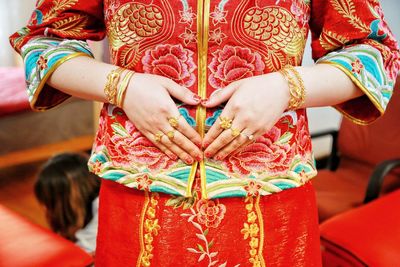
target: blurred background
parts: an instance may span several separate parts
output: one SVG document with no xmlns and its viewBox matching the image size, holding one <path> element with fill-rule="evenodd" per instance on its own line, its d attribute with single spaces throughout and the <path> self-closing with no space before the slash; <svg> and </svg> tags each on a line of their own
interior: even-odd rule
<svg viewBox="0 0 400 267">
<path fill-rule="evenodd" d="M 320 172 L 316 184 L 321 226 L 322 250 L 325 266 L 400 266 L 400 221 L 398 209 L 400 205 L 398 164 L 400 156 L 400 123 L 399 119 L 400 103 L 396 98 L 389 106 L 387 117 L 370 126 L 356 126 L 342 120 L 341 115 L 334 109 L 329 107 L 308 109 L 310 131 L 313 136 L 313 147 Z M 30 111 L 23 91 L 9 91 L 13 87 L 24 88 L 20 58 L 12 49 L 8 41 L 8 36 L 25 25 L 30 16 L 36 1 L 30 0 L 0 0 L 0 100 L 7 100 L 0 104 L 0 204 L 35 225 L 49 229 L 44 210 L 33 194 L 33 184 L 40 165 L 52 155 L 66 151 L 90 151 L 97 122 L 99 104 L 74 99 L 49 112 L 37 113 Z M 397 39 L 400 35 L 400 0 L 380 0 L 386 19 Z M 97 59 L 106 59 L 106 44 L 102 42 L 91 42 Z M 303 65 L 313 65 L 308 39 Z M 0 207 L 0 232 L 4 231 L 2 212 Z M 4 244 L 0 234 L 0 247 Z M 2 264 L 0 251 L 0 267 Z"/>
</svg>

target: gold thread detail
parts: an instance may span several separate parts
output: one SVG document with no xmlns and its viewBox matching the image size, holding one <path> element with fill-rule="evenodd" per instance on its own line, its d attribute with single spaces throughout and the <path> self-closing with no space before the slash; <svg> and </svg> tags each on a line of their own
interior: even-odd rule
<svg viewBox="0 0 400 267">
<path fill-rule="evenodd" d="M 136 266 L 139 267 L 141 266 L 141 260 L 144 254 L 144 241 L 143 237 L 144 237 L 143 233 L 144 227 L 144 219 L 147 208 L 150 200 L 149 201 L 149 196 L 147 191 L 144 192 L 145 197 L 143 207 L 141 213 L 140 220 L 140 224 L 139 231 L 140 251 L 138 259 Z"/>
<path fill-rule="evenodd" d="M 156 218 L 156 214 L 159 197 L 158 193 L 152 193 L 150 197 L 148 196 L 148 192 L 145 192 L 146 199 L 144 207 L 142 211 L 140 225 L 140 239 L 141 251 L 140 255 L 138 259 L 137 266 L 149 267 L 151 264 L 151 260 L 153 256 L 152 252 L 154 247 L 153 248 L 152 244 L 154 240 L 154 236 L 157 236 L 161 227 L 158 223 L 158 219 Z"/>
<path fill-rule="evenodd" d="M 244 225 L 241 231 L 245 240 L 249 240 L 249 244 L 250 248 L 249 253 L 249 261 L 253 267 L 265 267 L 265 262 L 262 254 L 264 238 L 264 228 L 261 210 L 259 206 L 259 201 L 260 197 L 259 194 L 256 198 L 249 196 L 245 198 L 245 207 L 247 211 L 247 220 Z M 253 202 L 255 198 L 255 203 Z"/>
</svg>

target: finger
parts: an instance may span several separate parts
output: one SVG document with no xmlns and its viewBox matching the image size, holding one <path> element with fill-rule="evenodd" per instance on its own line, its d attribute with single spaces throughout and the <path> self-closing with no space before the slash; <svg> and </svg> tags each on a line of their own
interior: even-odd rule
<svg viewBox="0 0 400 267">
<path fill-rule="evenodd" d="M 156 142 L 155 139 L 154 135 L 153 135 L 149 132 L 142 132 L 142 133 L 148 140 L 152 141 L 153 144 L 163 152 L 170 158 L 173 160 L 177 160 L 178 158 L 179 157 L 175 154 L 169 149 L 161 143 L 160 142 Z"/>
<path fill-rule="evenodd" d="M 173 143 L 192 157 L 198 161 L 201 161 L 203 157 L 202 158 L 202 153 L 199 148 L 196 145 L 180 132 L 176 130 L 170 130 L 169 132 L 173 131 L 173 138 L 170 138 L 170 141 Z"/>
<path fill-rule="evenodd" d="M 196 94 L 195 94 L 187 88 L 180 85 L 169 79 L 165 79 L 164 85 L 167 90 L 171 96 L 175 97 L 175 98 L 180 100 L 185 103 L 191 105 L 196 105 L 200 104 L 201 98 Z"/>
<path fill-rule="evenodd" d="M 221 158 L 220 157 L 216 157 L 216 153 L 220 150 L 222 149 L 234 140 L 240 136 L 240 132 L 244 129 L 242 128 L 236 128 L 233 124 L 230 129 L 225 130 L 209 145 L 205 151 L 205 156 L 209 158 L 213 157 L 217 159 L 217 160 L 221 160 Z"/>
<path fill-rule="evenodd" d="M 172 123 L 171 127 L 173 127 L 182 134 L 189 140 L 199 148 L 202 146 L 202 141 L 201 137 L 197 131 L 190 126 L 183 116 L 179 115 L 180 116 L 173 117 L 171 118 L 177 119 L 177 125 L 174 126 Z"/>
<path fill-rule="evenodd" d="M 228 156 L 234 153 L 240 149 L 253 142 L 254 142 L 254 135 L 250 135 L 244 134 L 245 131 L 248 132 L 250 131 L 246 128 L 244 131 L 243 129 L 242 134 L 241 134 L 226 146 L 224 147 L 215 154 L 215 158 L 218 158 L 222 160 L 226 158 Z M 252 136 L 251 137 L 251 138 L 248 137 Z"/>
<path fill-rule="evenodd" d="M 169 139 L 167 135 L 164 134 L 161 138 L 159 142 L 161 143 L 170 150 L 176 155 L 183 161 L 187 164 L 193 164 L 194 160 L 193 157 L 192 157 L 178 146 Z"/>
<path fill-rule="evenodd" d="M 238 83 L 237 82 L 233 82 L 224 88 L 211 95 L 209 99 L 206 101 L 201 101 L 201 104 L 207 108 L 210 108 L 215 107 L 221 104 L 222 103 L 227 102 L 231 97 L 237 88 L 238 87 Z"/>
<path fill-rule="evenodd" d="M 225 130 L 222 126 L 222 124 L 221 124 L 223 119 L 233 120 L 233 114 L 231 114 L 229 110 L 224 109 L 220 116 L 219 116 L 215 122 L 211 127 L 205 136 L 203 142 L 203 148 L 207 148 L 211 143 L 213 143 L 216 138 Z"/>
</svg>

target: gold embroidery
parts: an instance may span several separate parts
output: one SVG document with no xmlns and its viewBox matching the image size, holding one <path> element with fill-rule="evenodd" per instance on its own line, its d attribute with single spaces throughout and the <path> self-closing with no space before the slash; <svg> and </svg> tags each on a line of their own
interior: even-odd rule
<svg viewBox="0 0 400 267">
<path fill-rule="evenodd" d="M 355 6 L 353 0 L 331 0 L 332 5 L 334 8 L 340 14 L 345 18 L 347 18 L 349 23 L 362 32 L 367 33 L 371 32 L 370 31 L 369 27 L 361 20 L 361 18 L 356 15 L 357 11 L 356 12 Z"/>
<path fill-rule="evenodd" d="M 61 33 L 64 32 L 69 35 L 79 37 L 86 26 L 88 21 L 88 17 L 79 15 L 75 15 L 65 19 L 59 20 L 53 23 L 52 26 L 54 30 Z"/>
<path fill-rule="evenodd" d="M 249 261 L 253 267 L 265 267 L 265 262 L 262 254 L 264 239 L 264 228 L 261 210 L 259 204 L 260 195 L 255 198 L 251 197 L 247 197 L 244 202 L 247 203 L 245 207 L 248 212 L 247 217 L 247 221 L 241 231 L 243 235 L 245 240 L 249 239 L 249 244 L 250 248 L 249 253 L 250 256 Z M 256 200 L 254 204 L 254 199 Z"/>
<path fill-rule="evenodd" d="M 73 6 L 79 1 L 77 0 L 54 0 L 53 2 L 54 6 L 50 9 L 48 13 L 46 13 L 43 17 L 43 21 L 47 21 L 53 18 L 57 17 L 58 13 L 62 11 L 72 7 Z M 39 6 L 44 2 L 40 3 L 37 5 Z"/>
<path fill-rule="evenodd" d="M 258 52 L 264 56 L 266 65 L 271 71 L 277 71 L 287 64 L 296 65 L 300 63 L 304 48 L 305 42 L 305 28 L 301 28 L 291 12 L 279 6 L 253 7 L 246 10 L 246 1 L 242 1 L 239 5 L 235 12 L 231 25 L 233 34 L 237 40 L 247 47 Z"/>
<path fill-rule="evenodd" d="M 335 32 L 329 31 L 325 29 L 324 29 L 321 34 L 319 38 L 320 43 L 323 48 L 328 51 L 331 51 L 336 49 L 342 46 L 350 41 L 349 39 Z"/>
<path fill-rule="evenodd" d="M 127 3 L 119 7 L 109 24 L 108 31 L 108 35 L 112 51 L 112 57 L 120 61 L 114 63 L 125 67 L 130 68 L 139 62 L 140 58 L 139 55 L 148 47 L 162 42 L 170 38 L 174 30 L 174 27 L 163 27 L 166 25 L 174 25 L 174 17 L 172 9 L 167 0 L 162 0 L 163 8 L 154 4 L 146 4 L 135 2 Z"/>
<path fill-rule="evenodd" d="M 141 266 L 147 267 L 151 265 L 151 260 L 153 257 L 152 251 L 153 249 L 152 243 L 154 239 L 154 236 L 157 236 L 160 229 L 160 227 L 158 223 L 158 219 L 156 219 L 156 209 L 158 202 L 159 197 L 157 193 L 152 193 L 150 197 L 148 192 L 145 192 L 145 198 L 144 205 L 142 211 L 140 224 L 140 245 L 141 249 L 137 264 L 138 267 Z"/>
</svg>

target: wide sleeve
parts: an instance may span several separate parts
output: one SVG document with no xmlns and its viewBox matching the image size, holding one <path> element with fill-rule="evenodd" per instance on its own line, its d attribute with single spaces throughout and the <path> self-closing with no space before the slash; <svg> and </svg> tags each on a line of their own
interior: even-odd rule
<svg viewBox="0 0 400 267">
<path fill-rule="evenodd" d="M 39 0 L 33 13 L 27 25 L 12 35 L 10 37 L 10 42 L 16 51 L 21 54 L 24 62 L 26 83 L 29 101 L 33 110 L 44 110 L 55 106 L 67 99 L 69 95 L 57 90 L 46 84 L 47 80 L 57 67 L 68 60 L 80 56 L 85 56 L 94 57 L 85 40 L 101 40 L 105 35 L 105 29 L 103 15 L 103 0 Z"/>
<path fill-rule="evenodd" d="M 310 25 L 312 36 L 312 51 L 314 60 L 319 64 L 330 64 L 340 69 L 364 92 L 363 96 L 345 102 L 335 106 L 344 116 L 359 124 L 367 124 L 375 120 L 383 114 L 392 95 L 394 84 L 400 65 L 399 58 L 400 58 L 398 45 L 393 35 L 385 22 L 382 10 L 378 0 L 312 0 L 311 5 L 311 14 Z"/>
</svg>

